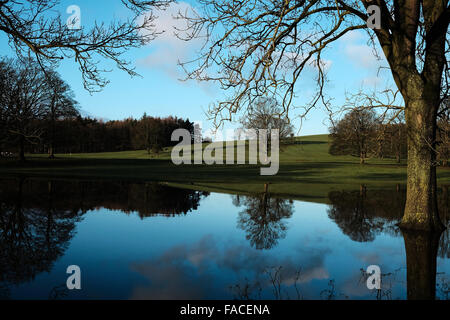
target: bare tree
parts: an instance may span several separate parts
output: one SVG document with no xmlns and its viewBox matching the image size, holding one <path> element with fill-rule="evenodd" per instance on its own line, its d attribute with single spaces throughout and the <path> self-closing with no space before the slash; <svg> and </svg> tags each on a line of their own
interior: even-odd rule
<svg viewBox="0 0 450 320">
<path fill-rule="evenodd" d="M 444 228 L 437 211 L 435 153 L 436 135 L 436 119 L 441 99 L 448 91 L 448 30 L 450 11 L 448 0 L 300 0 L 294 1 L 256 0 L 229 1 L 211 0 L 200 0 L 202 12 L 180 13 L 179 18 L 185 18 L 188 23 L 188 30 L 180 30 L 180 37 L 187 39 L 202 37 L 206 39 L 206 44 L 198 59 L 183 64 L 189 78 L 210 81 L 217 81 L 223 89 L 231 89 L 231 96 L 213 107 L 210 114 L 219 123 L 230 118 L 238 112 L 243 111 L 259 97 L 265 95 L 278 95 L 282 97 L 283 109 L 288 112 L 296 90 L 296 84 L 302 73 L 310 65 L 317 71 L 317 93 L 305 108 L 306 112 L 319 103 L 331 106 L 323 91 L 326 80 L 326 71 L 322 55 L 328 46 L 349 32 L 355 30 L 366 30 L 373 45 L 378 42 L 388 63 L 397 87 L 405 102 L 405 113 L 408 141 L 408 158 L 407 197 L 402 226 L 406 228 L 428 230 L 438 230 Z M 369 16 L 366 10 L 374 4 L 381 11 L 379 28 L 369 29 L 367 23 Z"/>
<path fill-rule="evenodd" d="M 350 112 L 356 108 L 360 110 L 365 109 L 369 110 L 377 119 L 378 125 L 377 129 L 372 133 L 376 136 L 372 137 L 376 142 L 376 150 L 373 150 L 378 157 L 383 158 L 386 156 L 395 158 L 398 164 L 402 158 L 405 158 L 407 154 L 406 138 L 405 109 L 403 100 L 398 90 L 389 88 L 381 91 L 366 92 L 360 89 L 357 93 L 346 95 L 346 102 L 342 108 L 334 110 L 330 118 L 343 112 Z"/>
<path fill-rule="evenodd" d="M 72 117 L 79 115 L 77 108 L 76 110 L 77 102 L 74 97 L 74 94 L 67 83 L 61 78 L 57 72 L 53 71 L 46 71 L 45 84 L 49 96 L 48 101 L 49 103 L 46 110 L 47 118 L 50 122 L 49 135 L 49 149 L 48 147 L 49 158 L 54 158 L 56 135 L 56 121 L 61 118 Z"/>
<path fill-rule="evenodd" d="M 274 98 L 261 97 L 256 101 L 254 105 L 250 106 L 247 114 L 241 118 L 240 123 L 247 129 L 252 129 L 257 130 L 262 129 L 267 130 L 267 141 L 270 141 L 271 129 L 279 129 L 279 135 L 281 139 L 289 137 L 292 132 L 293 134 L 293 128 L 285 114 L 284 115 L 282 109 Z"/>
<path fill-rule="evenodd" d="M 331 132 L 332 141 L 329 150 L 330 154 L 337 155 L 350 155 L 359 157 L 361 165 L 365 163 L 365 159 L 376 152 L 376 144 L 377 134 L 376 134 L 379 124 L 375 112 L 362 108 L 364 109 L 355 109 L 346 114 L 344 118 L 338 122 L 336 126 L 332 127 Z"/>
<path fill-rule="evenodd" d="M 8 137 L 7 132 L 7 126 L 6 126 L 8 118 L 9 101 L 8 91 L 11 87 L 11 82 L 13 70 L 8 66 L 8 61 L 4 60 L 0 60 L 0 146 L 2 150 L 8 142 L 7 137 Z"/>
<path fill-rule="evenodd" d="M 72 30 L 67 24 L 66 20 L 61 18 L 60 14 L 55 13 L 55 7 L 59 4 L 60 0 L 26 0 L 22 1 L 10 0 L 0 0 L 0 31 L 4 32 L 8 37 L 10 45 L 14 48 L 19 57 L 26 57 L 31 52 L 42 65 L 51 69 L 64 58 L 73 58 L 77 63 L 82 74 L 85 88 L 91 92 L 98 90 L 107 84 L 107 80 L 101 75 L 104 70 L 98 68 L 98 58 L 101 57 L 109 59 L 115 62 L 118 68 L 127 72 L 131 75 L 137 75 L 129 62 L 121 57 L 123 52 L 127 49 L 144 45 L 155 38 L 158 33 L 153 27 L 155 17 L 151 9 L 164 9 L 172 0 L 153 0 L 149 1 L 133 0 L 120 0 L 130 10 L 132 17 L 126 21 L 114 21 L 109 25 L 97 22 L 89 29 Z"/>
<path fill-rule="evenodd" d="M 397 163 L 400 163 L 402 158 L 405 158 L 407 154 L 407 147 L 406 142 L 407 138 L 406 133 L 406 125 L 402 122 L 397 122 L 395 123 L 391 123 L 383 125 L 383 127 L 386 127 L 386 139 L 385 143 L 386 149 L 385 153 L 389 156 L 395 157 Z"/>
<path fill-rule="evenodd" d="M 3 90 L 0 105 L 8 141 L 17 145 L 19 154 L 19 160 L 25 161 L 25 143 L 37 143 L 41 137 L 42 129 L 33 122 L 36 120 L 42 120 L 45 116 L 46 111 L 49 101 L 47 91 L 45 85 L 45 77 L 39 65 L 33 59 L 27 59 L 25 65 L 22 61 L 14 60 L 3 60 L 1 73 L 3 74 L 1 86 Z"/>
</svg>

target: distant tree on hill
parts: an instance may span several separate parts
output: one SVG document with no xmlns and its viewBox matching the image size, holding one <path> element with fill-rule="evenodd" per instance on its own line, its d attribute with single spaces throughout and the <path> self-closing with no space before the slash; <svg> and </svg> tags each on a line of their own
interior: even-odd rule
<svg viewBox="0 0 450 320">
<path fill-rule="evenodd" d="M 154 129 L 152 133 L 152 118 L 148 116 L 145 112 L 138 124 L 135 129 L 136 129 L 135 136 L 135 146 L 137 146 L 137 148 L 142 148 L 146 150 L 150 154 L 152 143 L 152 134 L 156 134 Z"/>
<path fill-rule="evenodd" d="M 143 116 L 132 129 L 132 146 L 136 149 L 143 149 L 147 150 L 148 154 L 153 153 L 158 153 L 165 147 L 172 145 L 171 136 L 172 133 L 175 129 L 182 128 L 186 129 L 193 133 L 193 124 L 187 120 L 171 117 L 161 119 L 149 116 L 145 112 Z"/>
<path fill-rule="evenodd" d="M 376 144 L 376 133 L 379 122 L 374 111 L 366 109 L 354 109 L 345 115 L 343 119 L 339 121 L 336 125 L 331 128 L 331 135 L 332 141 L 328 152 L 333 155 L 350 155 L 360 157 L 360 163 L 364 164 L 366 158 L 371 154 L 372 154 Z"/>
<path fill-rule="evenodd" d="M 245 117 L 241 117 L 241 122 L 245 129 L 253 129 L 257 131 L 261 129 L 267 129 L 267 133 L 268 141 L 270 141 L 270 130 L 275 129 L 279 129 L 279 133 L 280 139 L 287 138 L 293 133 L 293 128 L 281 107 L 277 102 L 275 98 L 259 98 L 256 102 L 249 107 L 248 112 Z"/>
<path fill-rule="evenodd" d="M 391 123 L 382 125 L 385 129 L 386 138 L 385 145 L 385 155 L 395 158 L 397 163 L 400 163 L 401 159 L 407 157 L 407 148 L 406 125 L 402 121 L 397 123 Z"/>
</svg>

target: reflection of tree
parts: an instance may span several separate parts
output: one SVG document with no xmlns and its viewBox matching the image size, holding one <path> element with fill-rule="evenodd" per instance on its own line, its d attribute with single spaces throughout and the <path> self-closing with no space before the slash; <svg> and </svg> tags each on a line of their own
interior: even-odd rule
<svg viewBox="0 0 450 320">
<path fill-rule="evenodd" d="M 119 210 L 126 213 L 132 213 L 137 212 L 142 218 L 157 215 L 171 216 L 187 213 L 198 208 L 201 199 L 209 195 L 207 192 L 183 189 L 168 186 L 156 183 L 141 183 L 117 181 L 87 181 L 65 180 L 63 181 L 52 181 L 53 195 L 52 205 L 54 210 L 68 210 L 86 212 L 101 207 L 112 210 Z M 43 208 L 48 205 L 41 196 L 42 191 L 47 189 L 48 182 L 43 180 L 26 179 L 26 195 L 23 200 L 27 202 L 27 206 Z M 15 190 L 10 190 L 9 185 L 12 180 L 0 180 L 0 193 L 5 198 L 15 197 Z"/>
<path fill-rule="evenodd" d="M 447 229 L 442 234 L 440 239 L 438 252 L 438 256 L 442 258 L 450 258 L 450 212 L 449 208 L 450 208 L 449 185 L 443 185 L 438 195 L 438 204 L 439 212 L 441 217 L 441 221 L 446 225 Z"/>
<path fill-rule="evenodd" d="M 154 183 L 143 184 L 122 182 L 80 181 L 51 181 L 19 178 L 15 179 L 0 180 L 0 298 L 5 298 L 10 295 L 10 286 L 33 280 L 38 273 L 50 271 L 54 262 L 63 255 L 74 233 L 75 224 L 79 221 L 85 212 L 101 207 L 129 212 L 138 212 L 141 218 L 156 215 L 172 216 L 197 209 L 200 200 L 209 194 L 204 192 L 174 188 Z M 61 292 L 57 290 L 52 290 L 51 296 L 60 296 Z"/>
<path fill-rule="evenodd" d="M 348 235 L 353 241 L 364 242 L 373 241 L 378 233 L 385 231 L 393 227 L 393 223 L 397 222 L 401 217 L 401 205 L 402 195 L 390 191 L 384 192 L 372 192 L 364 191 L 340 192 L 330 192 L 329 199 L 331 203 L 328 213 L 329 217 L 340 227 L 344 234 Z"/>
<path fill-rule="evenodd" d="M 230 196 L 232 197 L 232 204 L 237 207 L 240 207 L 241 205 L 241 201 L 243 198 L 242 196 L 238 195 L 234 195 Z"/>
<path fill-rule="evenodd" d="M 444 258 L 450 259 L 450 224 L 448 221 L 447 223 L 447 229 L 442 233 L 439 244 L 438 255 L 439 257 Z"/>
<path fill-rule="evenodd" d="M 129 193 L 130 203 L 133 203 L 139 212 L 141 218 L 157 215 L 172 216 L 180 214 L 186 214 L 189 212 L 198 208 L 201 199 L 208 196 L 209 192 L 198 191 L 171 187 L 162 185 L 157 183 L 148 183 L 144 184 L 134 184 L 129 188 L 130 192 Z"/>
<path fill-rule="evenodd" d="M 445 274 L 441 273 L 437 275 L 436 294 L 436 299 L 445 300 L 450 300 L 450 278 L 448 274 Z"/>
<path fill-rule="evenodd" d="M 330 218 L 334 220 L 341 230 L 353 240 L 358 241 L 371 241 L 375 239 L 376 234 L 383 232 L 399 234 L 400 229 L 395 225 L 402 218 L 405 200 L 405 192 L 397 186 L 397 190 L 366 191 L 363 187 L 360 191 L 348 192 L 330 192 L 329 197 L 331 204 L 328 213 Z M 407 291 L 408 299 L 434 299 L 436 294 L 436 263 L 437 255 L 444 257 L 449 257 L 449 235 L 448 230 L 442 234 L 434 232 L 425 232 L 401 230 L 404 239 L 407 264 Z M 448 186 L 439 187 L 438 198 L 438 205 L 442 221 L 446 221 L 449 227 Z"/>
<path fill-rule="evenodd" d="M 402 230 L 405 244 L 407 268 L 407 296 L 408 300 L 420 300 L 435 299 L 436 289 L 436 266 L 437 254 L 441 232 L 426 232 L 420 231 Z"/>
<path fill-rule="evenodd" d="M 381 285 L 379 289 L 374 289 L 372 292 L 377 300 L 392 300 L 393 286 L 397 283 L 404 282 L 397 280 L 398 274 L 403 268 L 398 268 L 392 271 L 384 272 L 380 274 L 381 281 Z M 367 272 L 365 269 L 361 268 L 361 276 L 358 283 L 366 286 L 367 281 L 372 274 Z"/>
<path fill-rule="evenodd" d="M 269 249 L 273 247 L 278 243 L 278 239 L 285 237 L 287 228 L 285 220 L 293 215 L 293 205 L 292 201 L 281 199 L 271 197 L 269 193 L 265 192 L 264 194 L 257 196 L 251 196 L 241 197 L 238 202 L 246 208 L 239 213 L 238 222 L 238 227 L 247 232 L 246 239 L 257 249 Z"/>
<path fill-rule="evenodd" d="M 400 236 L 400 230 L 396 225 L 400 220 L 403 214 L 406 200 L 406 192 L 398 184 L 396 189 L 388 190 L 367 190 L 363 185 L 359 191 L 355 191 L 329 192 L 330 207 L 328 210 L 328 216 L 340 227 L 344 234 L 348 235 L 352 240 L 362 242 L 374 240 L 376 235 L 382 232 L 394 236 Z M 441 220 L 450 227 L 449 199 L 448 194 L 448 186 L 441 186 L 438 190 L 438 204 Z M 439 256 L 444 257 L 450 255 L 450 234 L 448 228 L 441 238 L 439 252 Z"/>
<path fill-rule="evenodd" d="M 6 283 L 1 283 L 0 281 L 0 300 L 6 300 L 10 298 L 10 290 Z"/>
<path fill-rule="evenodd" d="M 53 193 L 52 182 L 47 183 L 49 187 L 32 196 L 40 198 L 43 206 L 39 207 L 30 206 L 24 191 L 24 179 L 18 179 L 15 190 L 15 197 L 3 198 L 0 207 L 0 284 L 5 288 L 12 284 L 17 284 L 34 279 L 38 273 L 50 270 L 55 260 L 62 255 L 68 245 L 68 241 L 72 238 L 75 224 L 79 219 L 76 213 L 70 210 L 56 210 L 53 206 Z"/>
</svg>

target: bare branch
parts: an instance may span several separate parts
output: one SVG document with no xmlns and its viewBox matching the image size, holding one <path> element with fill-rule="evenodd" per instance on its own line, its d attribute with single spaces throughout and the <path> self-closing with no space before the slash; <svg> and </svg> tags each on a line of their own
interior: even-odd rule
<svg viewBox="0 0 450 320">
<path fill-rule="evenodd" d="M 123 4 L 132 11 L 132 17 L 125 21 L 114 21 L 109 24 L 95 22 L 90 29 L 71 30 L 62 19 L 60 15 L 54 12 L 54 8 L 59 4 L 59 0 L 28 0 L 26 1 L 0 1 L 0 30 L 8 36 L 10 44 L 15 50 L 19 57 L 27 57 L 29 52 L 35 54 L 47 68 L 53 67 L 65 58 L 73 58 L 78 65 L 83 77 L 84 87 L 91 92 L 96 91 L 105 86 L 108 82 L 101 74 L 107 70 L 101 69 L 97 66 L 99 58 L 105 58 L 114 61 L 118 68 L 133 76 L 137 75 L 130 62 L 122 58 L 122 54 L 128 49 L 143 46 L 155 38 L 158 34 L 154 27 L 155 16 L 149 10 L 154 8 L 164 9 L 172 0 L 150 1 L 122 0 Z"/>
</svg>

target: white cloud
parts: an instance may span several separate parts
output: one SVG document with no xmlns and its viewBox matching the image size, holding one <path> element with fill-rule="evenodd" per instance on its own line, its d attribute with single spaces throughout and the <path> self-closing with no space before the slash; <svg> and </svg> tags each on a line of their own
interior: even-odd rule
<svg viewBox="0 0 450 320">
<path fill-rule="evenodd" d="M 370 69 L 376 68 L 379 64 L 379 62 L 375 56 L 372 48 L 367 45 L 363 44 L 352 44 L 345 47 L 345 52 L 349 59 L 359 67 Z"/>
<path fill-rule="evenodd" d="M 363 39 L 364 38 L 361 32 L 357 30 L 352 30 L 343 35 L 340 39 L 340 41 L 352 43 L 356 41 L 359 41 Z"/>
<path fill-rule="evenodd" d="M 175 19 L 179 13 L 192 13 L 194 9 L 191 5 L 185 2 L 179 2 L 173 3 L 165 10 L 159 10 L 155 12 L 156 18 L 154 22 L 156 32 L 164 32 L 158 35 L 156 39 L 151 42 L 149 48 L 154 50 L 151 54 L 144 58 L 136 61 L 141 65 L 162 70 L 170 76 L 174 78 L 181 78 L 183 75 L 178 64 L 179 61 L 184 61 L 189 58 L 193 51 L 199 47 L 200 41 L 195 39 L 190 41 L 186 41 L 182 40 L 177 37 L 177 30 L 181 30 L 186 29 L 186 22 L 182 19 Z"/>
<path fill-rule="evenodd" d="M 370 86 L 375 87 L 379 86 L 383 81 L 383 78 L 382 78 L 378 76 L 371 76 L 364 78 L 362 81 L 362 86 L 366 87 Z"/>
<path fill-rule="evenodd" d="M 377 68 L 381 65 L 381 61 L 375 56 L 373 48 L 366 43 L 366 39 L 360 31 L 352 31 L 344 35 L 340 40 L 342 47 L 343 45 L 344 53 L 348 59 L 354 63 L 358 67 L 366 69 L 372 69 Z"/>
<path fill-rule="evenodd" d="M 388 64 L 382 51 L 377 44 L 377 50 L 381 60 L 376 56 L 373 47 L 367 43 L 367 36 L 361 31 L 356 30 L 349 32 L 340 39 L 340 51 L 353 66 L 357 69 L 361 77 L 357 84 L 366 87 L 379 87 L 385 85 L 387 81 L 391 77 L 389 72 L 385 73 L 388 69 L 381 68 L 382 66 L 387 68 Z"/>
</svg>

